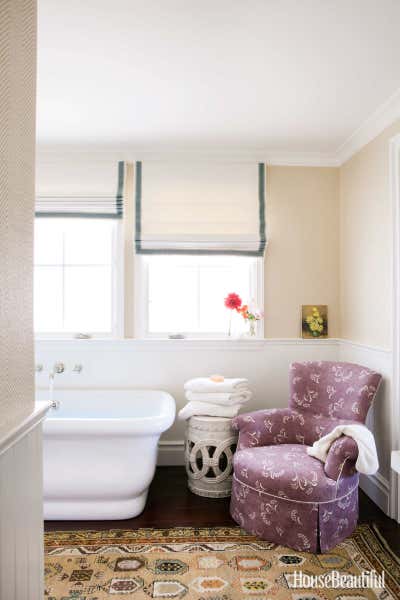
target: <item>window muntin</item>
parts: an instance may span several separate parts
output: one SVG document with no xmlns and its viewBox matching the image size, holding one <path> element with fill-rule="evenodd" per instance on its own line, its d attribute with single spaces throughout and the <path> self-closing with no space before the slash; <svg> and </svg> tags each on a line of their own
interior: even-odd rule
<svg viewBox="0 0 400 600">
<path fill-rule="evenodd" d="M 138 334 L 143 337 L 168 337 L 168 335 L 182 334 L 188 337 L 227 337 L 230 316 L 232 316 L 232 332 L 235 336 L 245 333 L 248 327 L 240 315 L 225 308 L 224 299 L 229 292 L 236 292 L 241 296 L 243 303 L 252 302 L 262 308 L 262 259 L 253 257 L 221 256 L 180 256 L 168 255 L 160 256 L 137 257 L 139 275 L 137 283 L 141 290 L 136 294 L 138 304 L 136 321 Z"/>
<path fill-rule="evenodd" d="M 35 331 L 38 336 L 71 336 L 78 333 L 87 333 L 98 336 L 109 336 L 117 334 L 119 326 L 118 295 L 123 294 L 119 287 L 119 273 L 121 267 L 118 263 L 122 258 L 118 250 L 120 225 L 118 221 L 105 219 L 79 219 L 41 218 L 35 221 L 34 295 L 34 311 Z"/>
</svg>

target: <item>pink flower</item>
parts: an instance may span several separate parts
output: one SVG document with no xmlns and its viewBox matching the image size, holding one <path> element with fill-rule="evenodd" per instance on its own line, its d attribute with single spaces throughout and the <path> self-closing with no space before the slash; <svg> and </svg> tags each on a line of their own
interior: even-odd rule
<svg viewBox="0 0 400 600">
<path fill-rule="evenodd" d="M 225 307 L 231 310 L 237 310 L 241 307 L 242 301 L 238 294 L 234 293 L 230 293 L 224 300 Z"/>
</svg>

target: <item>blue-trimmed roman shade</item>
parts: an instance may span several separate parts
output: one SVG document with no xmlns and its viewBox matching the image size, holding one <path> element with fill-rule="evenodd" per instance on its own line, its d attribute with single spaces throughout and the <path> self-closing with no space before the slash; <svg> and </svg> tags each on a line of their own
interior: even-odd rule
<svg viewBox="0 0 400 600">
<path fill-rule="evenodd" d="M 35 212 L 35 217 L 60 217 L 122 219 L 124 210 L 124 192 L 126 176 L 127 163 L 121 162 L 89 160 L 70 159 L 63 161 L 45 162 L 38 167 Z"/>
<path fill-rule="evenodd" d="M 215 254 L 263 256 L 266 245 L 265 222 L 265 164 L 215 161 L 211 162 L 183 160 L 179 162 L 155 161 L 135 162 L 135 246 L 137 254 Z"/>
</svg>

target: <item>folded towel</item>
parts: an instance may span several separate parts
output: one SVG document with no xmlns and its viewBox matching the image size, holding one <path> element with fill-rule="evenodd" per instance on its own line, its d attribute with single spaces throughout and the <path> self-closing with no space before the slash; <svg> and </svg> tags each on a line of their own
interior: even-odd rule
<svg viewBox="0 0 400 600">
<path fill-rule="evenodd" d="M 222 406 L 210 403 L 191 401 L 179 411 L 178 416 L 179 420 L 184 420 L 188 419 L 192 416 L 209 416 L 226 417 L 231 418 L 237 415 L 240 409 L 241 405 L 227 406 Z"/>
<path fill-rule="evenodd" d="M 230 393 L 218 392 L 212 393 L 187 391 L 185 395 L 188 401 L 205 402 L 226 406 L 232 406 L 238 404 L 243 404 L 251 399 L 253 393 L 247 389 L 239 392 Z"/>
<path fill-rule="evenodd" d="M 216 382 L 206 377 L 202 377 L 196 378 L 190 380 L 185 383 L 184 388 L 187 391 L 212 393 L 217 392 L 230 393 L 248 389 L 248 380 L 244 378 L 228 378 L 221 382 Z"/>
<path fill-rule="evenodd" d="M 358 472 L 368 475 L 371 475 L 377 472 L 379 466 L 375 442 L 373 435 L 364 425 L 352 424 L 343 424 L 335 427 L 332 431 L 315 442 L 312 447 L 307 448 L 308 454 L 317 458 L 323 462 L 325 462 L 331 445 L 333 441 L 342 435 L 346 435 L 355 440 L 358 446 L 359 454 L 355 465 Z"/>
</svg>

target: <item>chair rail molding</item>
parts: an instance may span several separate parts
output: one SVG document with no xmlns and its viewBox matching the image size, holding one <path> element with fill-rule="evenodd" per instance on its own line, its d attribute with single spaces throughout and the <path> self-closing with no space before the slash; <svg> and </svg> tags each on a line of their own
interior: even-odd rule
<svg viewBox="0 0 400 600">
<path fill-rule="evenodd" d="M 392 207 L 393 235 L 393 293 L 392 304 L 393 314 L 392 345 L 393 349 L 392 370 L 392 408 L 391 435 L 392 451 L 400 451 L 400 386 L 399 382 L 400 374 L 400 134 L 390 140 L 389 149 L 389 166 L 390 188 Z M 400 477 L 392 468 L 390 479 L 390 516 L 400 522 Z"/>
<path fill-rule="evenodd" d="M 6 452 L 16 444 L 42 422 L 47 412 L 50 407 L 50 403 L 46 401 L 40 401 L 35 403 L 34 410 L 23 421 L 8 432 L 7 434 L 0 438 L 0 456 Z"/>
</svg>

